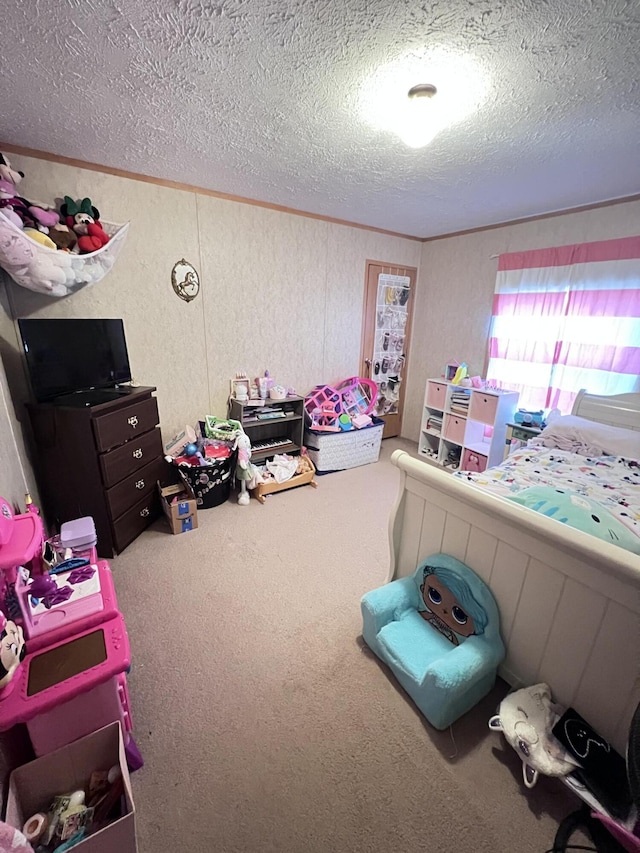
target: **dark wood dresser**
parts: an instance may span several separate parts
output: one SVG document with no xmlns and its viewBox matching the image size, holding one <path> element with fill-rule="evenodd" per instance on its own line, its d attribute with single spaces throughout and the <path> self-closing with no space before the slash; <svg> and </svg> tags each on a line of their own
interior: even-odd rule
<svg viewBox="0 0 640 853">
<path fill-rule="evenodd" d="M 78 517 L 92 516 L 96 526 L 99 556 L 108 558 L 123 550 L 159 515 L 160 508 L 156 485 L 167 467 L 163 454 L 155 387 L 122 388 L 122 395 L 96 404 L 84 405 L 81 398 L 42 404 L 27 404 L 37 456 L 36 473 L 47 520 L 58 528 L 61 523 Z"/>
</svg>

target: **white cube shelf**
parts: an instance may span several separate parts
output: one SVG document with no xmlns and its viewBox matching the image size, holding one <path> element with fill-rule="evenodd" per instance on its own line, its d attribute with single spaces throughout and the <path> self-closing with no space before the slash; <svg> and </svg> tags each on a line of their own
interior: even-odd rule
<svg viewBox="0 0 640 853">
<path fill-rule="evenodd" d="M 441 379 L 428 379 L 426 385 L 418 451 L 422 457 L 449 470 L 462 470 L 481 471 L 498 464 L 503 460 L 507 423 L 511 421 L 517 408 L 519 394 L 515 392 L 461 387 Z"/>
</svg>

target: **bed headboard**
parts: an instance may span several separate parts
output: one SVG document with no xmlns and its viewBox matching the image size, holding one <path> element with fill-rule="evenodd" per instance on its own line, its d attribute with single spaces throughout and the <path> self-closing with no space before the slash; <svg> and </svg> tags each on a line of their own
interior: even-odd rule
<svg viewBox="0 0 640 853">
<path fill-rule="evenodd" d="M 572 414 L 597 422 L 640 431 L 640 392 L 629 393 L 609 396 L 590 394 L 583 389 L 577 395 L 572 410 Z"/>
</svg>

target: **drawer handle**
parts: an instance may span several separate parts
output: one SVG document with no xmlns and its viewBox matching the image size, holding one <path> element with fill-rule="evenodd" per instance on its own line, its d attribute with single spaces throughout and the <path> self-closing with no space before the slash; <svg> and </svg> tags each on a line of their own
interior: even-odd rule
<svg viewBox="0 0 640 853">
<path fill-rule="evenodd" d="M 146 507 L 144 509 L 140 511 L 139 515 L 144 518 L 150 515 L 150 508 Z"/>
<path fill-rule="evenodd" d="M 132 457 L 136 459 L 139 459 L 143 457 L 143 453 L 142 449 L 139 448 L 132 452 Z"/>
<path fill-rule="evenodd" d="M 138 417 L 135 415 L 128 418 L 127 423 L 133 428 L 137 427 L 138 423 Z"/>
<path fill-rule="evenodd" d="M 143 479 L 141 479 L 137 481 L 135 485 L 136 489 L 140 490 L 144 488 L 145 487 L 145 483 Z"/>
</svg>

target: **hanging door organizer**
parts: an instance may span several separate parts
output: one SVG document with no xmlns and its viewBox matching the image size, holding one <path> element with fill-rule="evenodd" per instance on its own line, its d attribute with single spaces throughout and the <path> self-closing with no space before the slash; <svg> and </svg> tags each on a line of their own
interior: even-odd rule
<svg viewBox="0 0 640 853">
<path fill-rule="evenodd" d="M 53 297 L 64 297 L 100 280 L 111 270 L 124 244 L 130 223 L 121 225 L 100 220 L 103 228 L 110 238 L 109 242 L 99 250 L 88 254 L 75 254 L 49 248 L 33 240 L 12 222 L 0 210 L 0 265 L 17 284 L 30 290 Z"/>
</svg>

